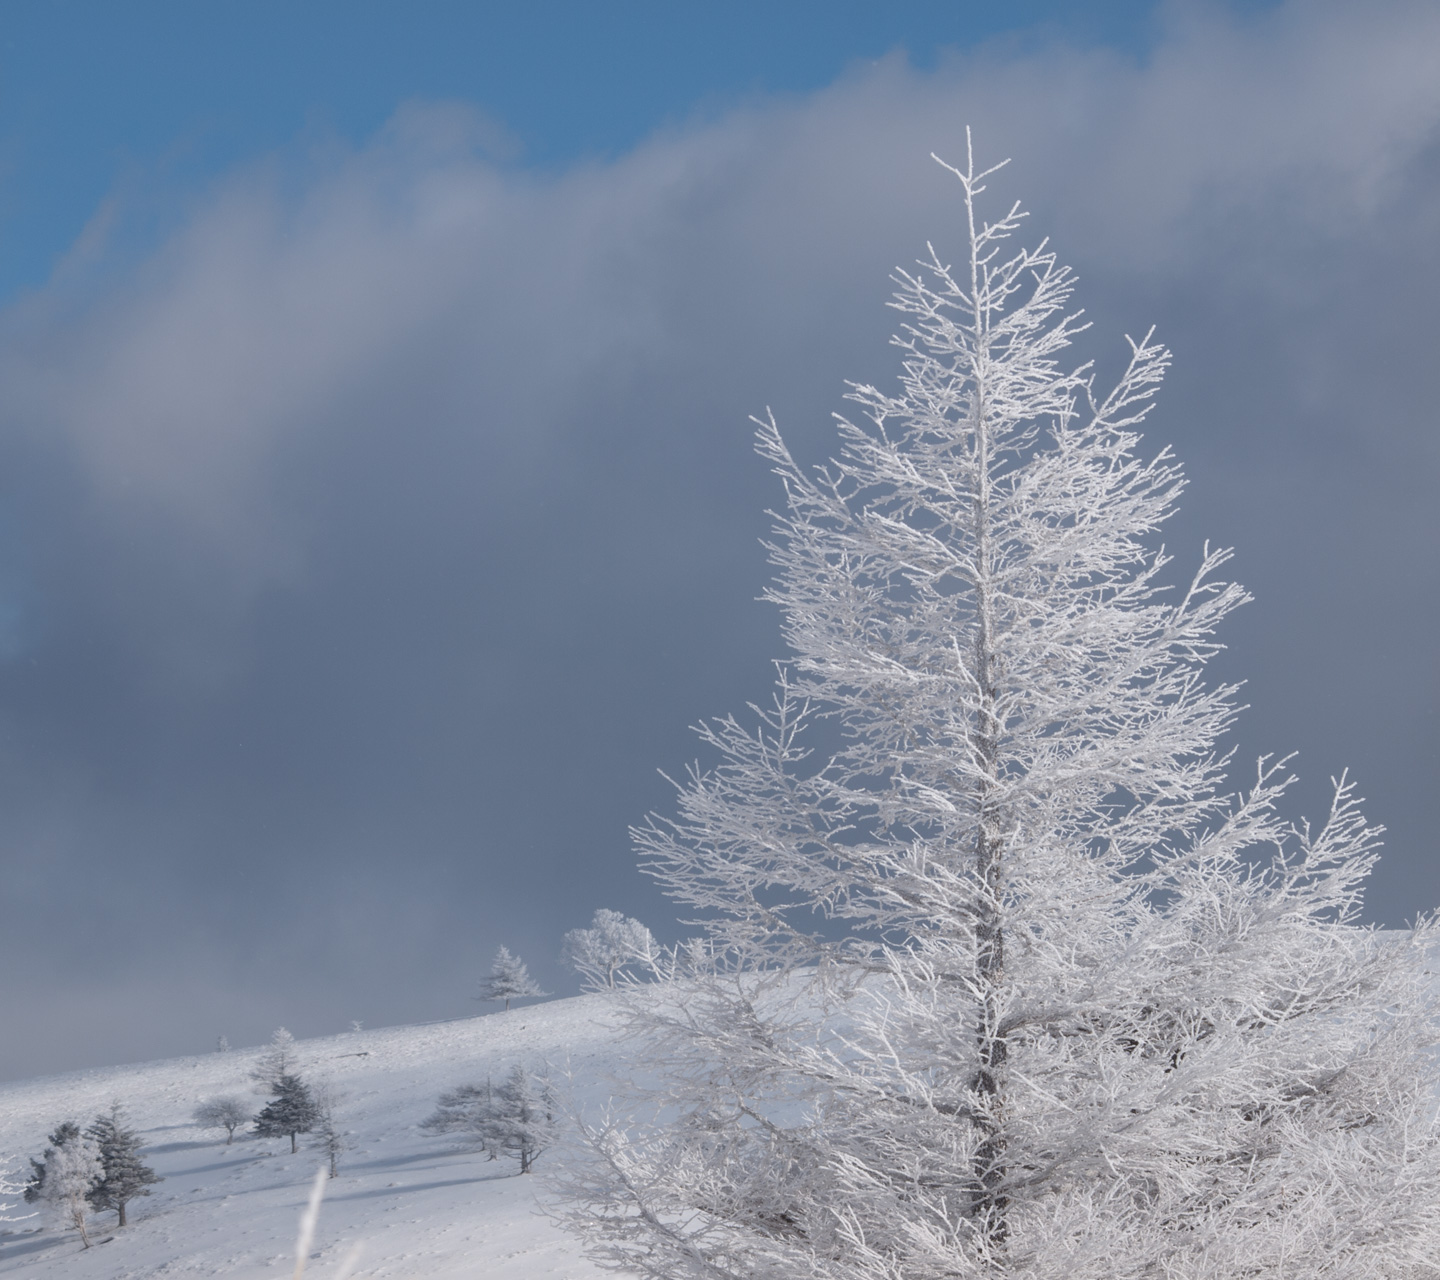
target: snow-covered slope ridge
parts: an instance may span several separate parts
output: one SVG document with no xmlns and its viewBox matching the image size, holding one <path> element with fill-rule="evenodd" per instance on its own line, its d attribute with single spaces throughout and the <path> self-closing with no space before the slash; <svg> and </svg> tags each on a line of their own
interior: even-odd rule
<svg viewBox="0 0 1440 1280">
<path fill-rule="evenodd" d="M 336 1119 L 350 1146 L 325 1194 L 306 1280 L 329 1280 L 354 1244 L 362 1246 L 355 1277 L 528 1279 L 532 1277 L 588 1277 L 600 1274 L 535 1206 L 536 1178 L 516 1176 L 513 1160 L 493 1162 L 447 1138 L 426 1134 L 418 1128 L 444 1088 L 503 1075 L 514 1062 L 570 1064 L 577 1082 L 602 1077 L 612 1052 L 596 998 L 581 997 L 446 1023 L 362 1031 L 297 1043 L 299 1070 L 307 1081 L 328 1082 L 337 1096 Z M 248 1075 L 260 1051 L 254 1049 L 103 1069 L 0 1086 L 0 1151 L 15 1167 L 44 1150 L 46 1134 L 66 1118 L 85 1124 L 117 1098 L 147 1143 L 143 1157 L 165 1178 L 149 1197 L 131 1202 L 129 1226 L 116 1232 L 112 1212 L 93 1216 L 92 1248 L 83 1251 L 78 1236 L 40 1218 L 8 1225 L 13 1234 L 0 1236 L 0 1276 L 105 1280 L 158 1276 L 274 1277 L 292 1274 L 298 1221 L 321 1156 L 301 1140 L 301 1151 L 292 1157 L 288 1140 L 237 1135 L 233 1145 L 190 1122 L 198 1102 L 231 1093 L 263 1106 Z"/>
</svg>

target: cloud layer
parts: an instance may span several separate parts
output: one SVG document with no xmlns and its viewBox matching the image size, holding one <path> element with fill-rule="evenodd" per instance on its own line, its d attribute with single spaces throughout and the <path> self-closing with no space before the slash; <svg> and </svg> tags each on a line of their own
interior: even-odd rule
<svg viewBox="0 0 1440 1280">
<path fill-rule="evenodd" d="M 987 48 L 918 72 L 894 56 L 811 96 L 764 102 L 658 135 L 622 159 L 543 174 L 488 156 L 486 122 L 459 104 L 409 104 L 363 149 L 307 144 L 242 169 L 199 196 L 163 246 L 138 258 L 106 231 L 126 217 L 112 208 L 51 288 L 12 307 L 0 328 L 0 787 L 6 970 L 29 975 L 5 995 L 7 1025 L 27 1028 L 0 1060 L 7 1075 L 261 1038 L 278 1021 L 300 1031 L 458 1013 L 494 946 L 506 941 L 551 985 L 559 936 L 600 905 L 626 907 L 671 933 L 666 907 L 633 868 L 624 828 L 667 797 L 657 774 L 694 754 L 686 725 L 765 695 L 778 629 L 762 604 L 764 513 L 777 496 L 750 449 L 746 417 L 770 404 L 803 455 L 822 459 L 845 380 L 890 377 L 888 272 L 924 247 L 959 246 L 955 184 L 927 155 L 960 155 L 969 123 L 983 155 L 1015 157 L 992 186 L 998 204 L 1020 197 L 1080 276 L 1101 366 L 1118 360 L 1124 333 L 1157 324 L 1178 358 L 1150 439 L 1174 445 L 1193 482 L 1169 541 L 1184 564 L 1206 537 L 1238 547 L 1237 573 L 1259 596 L 1230 634 L 1225 673 L 1251 678 L 1240 755 L 1298 747 L 1312 812 L 1327 775 L 1351 764 L 1392 838 L 1370 902 L 1375 919 L 1393 923 L 1439 903 L 1437 750 L 1435 333 L 1440 332 L 1440 9 L 1306 3 L 1243 22 L 1180 6 L 1143 65 L 1100 50 Z"/>
</svg>

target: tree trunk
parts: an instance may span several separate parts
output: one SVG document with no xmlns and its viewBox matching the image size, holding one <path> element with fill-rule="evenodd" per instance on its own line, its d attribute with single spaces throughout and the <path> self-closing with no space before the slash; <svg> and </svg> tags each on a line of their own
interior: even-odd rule
<svg viewBox="0 0 1440 1280">
<path fill-rule="evenodd" d="M 292 1154 L 296 1153 L 298 1149 L 297 1144 L 297 1136 L 295 1132 L 290 1133 L 292 1145 Z"/>
<path fill-rule="evenodd" d="M 997 817 L 986 798 L 987 785 L 982 792 L 977 843 L 977 864 L 986 897 L 976 931 L 977 961 L 983 992 L 977 1031 L 979 1065 L 973 1085 L 983 1100 L 982 1112 L 985 1137 L 975 1151 L 971 1209 L 986 1240 L 995 1248 L 1004 1244 L 1008 1232 L 1005 1219 L 1008 1201 L 1001 1188 L 1005 1178 L 1003 1120 L 1003 1074 L 1009 1050 L 1001 1030 L 1001 994 L 1004 978 L 1004 933 L 1000 915 L 1004 837 L 997 829 Z M 996 748 L 996 721 L 988 707 L 982 715 L 980 746 L 992 782 Z M 986 680 L 986 698 L 989 703 L 993 692 Z"/>
<path fill-rule="evenodd" d="M 116 1207 L 118 1218 L 117 1223 L 117 1227 L 124 1227 L 127 1225 L 126 1212 L 126 1202 L 123 1200 L 117 1203 Z"/>
<path fill-rule="evenodd" d="M 1003 1073 L 1009 1050 L 1001 1032 L 1001 995 L 1004 979 L 1004 936 L 1002 918 L 1004 829 L 993 795 L 1000 782 L 1000 722 L 993 573 L 994 565 L 989 506 L 991 498 L 988 405 L 985 381 L 986 339 L 983 320 L 977 315 L 974 333 L 977 347 L 974 466 L 977 481 L 974 503 L 976 631 L 974 661 L 980 697 L 975 726 L 974 748 L 981 767 L 977 803 L 976 867 L 984 895 L 976 928 L 976 960 L 982 987 L 982 1000 L 977 1029 L 978 1068 L 973 1086 L 983 1100 L 981 1110 L 984 1137 L 974 1153 L 971 1211 L 984 1238 L 994 1249 L 1003 1246 L 1008 1234 L 1006 1219 L 1008 1199 L 1001 1190 L 1006 1176 L 1003 1124 Z M 970 216 L 972 297 L 979 297 L 980 272 L 974 249 L 976 231 L 972 203 L 967 195 L 967 209 Z"/>
</svg>

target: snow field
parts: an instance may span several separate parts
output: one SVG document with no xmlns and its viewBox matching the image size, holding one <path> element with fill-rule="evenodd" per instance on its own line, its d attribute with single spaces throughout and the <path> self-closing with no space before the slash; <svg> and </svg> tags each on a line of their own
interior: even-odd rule
<svg viewBox="0 0 1440 1280">
<path fill-rule="evenodd" d="M 442 1090 L 491 1075 L 498 1079 L 517 1061 L 567 1066 L 599 1094 L 612 1056 L 601 1002 L 581 997 L 444 1023 L 361 1031 L 297 1042 L 299 1070 L 308 1083 L 328 1083 L 340 1098 L 335 1114 L 350 1147 L 341 1160 L 339 1177 L 327 1183 L 306 1280 L 329 1280 L 356 1243 L 362 1250 L 353 1277 L 581 1280 L 601 1273 L 581 1256 L 577 1245 L 536 1209 L 537 1179 L 517 1176 L 515 1160 L 490 1161 L 454 1141 L 419 1131 Z M 27 1176 L 26 1157 L 43 1152 L 49 1130 L 67 1118 L 84 1125 L 118 1098 L 147 1142 L 142 1156 L 166 1179 L 130 1206 L 130 1226 L 117 1233 L 111 1212 L 92 1216 L 92 1249 L 83 1251 L 77 1235 L 41 1218 L 9 1224 L 11 1234 L 0 1236 L 0 1276 L 110 1280 L 158 1276 L 274 1277 L 292 1275 L 300 1216 L 322 1155 L 306 1144 L 292 1157 L 288 1140 L 238 1136 L 228 1148 L 222 1131 L 202 1131 L 189 1119 L 197 1104 L 217 1094 L 235 1094 L 265 1104 L 248 1075 L 259 1048 L 103 1069 L 0 1085 L 0 1153 Z"/>
</svg>

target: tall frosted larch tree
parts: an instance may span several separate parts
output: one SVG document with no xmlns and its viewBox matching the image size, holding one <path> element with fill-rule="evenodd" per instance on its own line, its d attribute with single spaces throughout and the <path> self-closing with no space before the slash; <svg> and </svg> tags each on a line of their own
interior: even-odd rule
<svg viewBox="0 0 1440 1280">
<path fill-rule="evenodd" d="M 1237 711 L 1234 687 L 1204 682 L 1220 622 L 1248 597 L 1218 576 L 1229 554 L 1205 548 L 1193 575 L 1169 585 L 1171 559 L 1155 541 L 1183 486 L 1169 452 L 1142 453 L 1139 433 L 1170 356 L 1151 336 L 1129 344 L 1128 364 L 1111 390 L 1062 360 L 1082 327 L 1069 274 L 1047 247 L 1015 249 L 1019 207 L 988 223 L 976 208 L 987 177 L 969 161 L 958 177 L 967 229 L 956 266 L 931 249 L 916 271 L 897 274 L 902 370 L 895 392 L 851 386 L 863 416 L 839 419 L 839 456 L 817 472 L 796 464 L 772 419 L 759 423 L 759 448 L 786 488 L 770 553 L 789 657 L 772 705 L 700 728 L 719 762 L 678 785 L 678 813 L 637 830 L 643 862 L 705 930 L 655 983 L 621 990 L 637 1072 L 566 1160 L 564 1210 L 599 1259 L 649 1277 L 865 1280 L 1122 1280 L 1434 1276 L 1440 1253 L 1440 1156 L 1435 1129 L 1437 1011 L 1423 963 L 1433 926 L 1387 935 L 1359 926 L 1362 889 L 1379 845 L 1344 777 L 1318 829 L 1281 817 L 1287 765 L 1264 760 L 1248 789 L 1230 787 L 1221 742 Z"/>
</svg>

